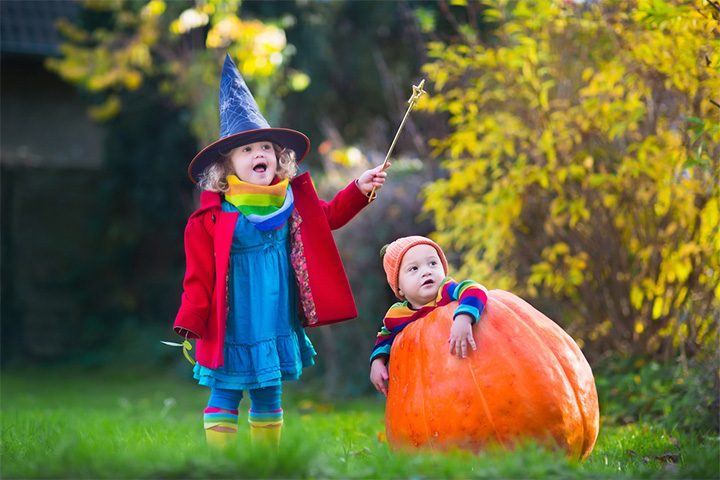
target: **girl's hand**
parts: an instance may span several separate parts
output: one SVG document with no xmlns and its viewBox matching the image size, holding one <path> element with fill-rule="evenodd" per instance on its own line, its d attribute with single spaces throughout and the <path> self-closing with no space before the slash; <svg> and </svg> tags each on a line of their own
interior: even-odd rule
<svg viewBox="0 0 720 480">
<path fill-rule="evenodd" d="M 372 362 L 371 367 L 370 380 L 378 391 L 387 397 L 387 382 L 389 378 L 388 370 L 384 359 L 380 358 L 377 358 Z"/>
<path fill-rule="evenodd" d="M 449 341 L 450 345 L 450 354 L 454 354 L 459 358 L 467 358 L 468 354 L 468 345 L 472 347 L 472 350 L 476 350 L 476 346 L 472 332 L 472 328 L 473 318 L 469 314 L 461 313 L 454 318 Z"/>
<path fill-rule="evenodd" d="M 388 174 L 382 169 L 382 165 L 379 166 L 365 171 L 356 181 L 357 186 L 365 196 L 369 195 L 373 188 L 379 190 L 383 185 Z M 392 165 L 388 162 L 385 167 L 385 169 L 389 168 Z"/>
</svg>

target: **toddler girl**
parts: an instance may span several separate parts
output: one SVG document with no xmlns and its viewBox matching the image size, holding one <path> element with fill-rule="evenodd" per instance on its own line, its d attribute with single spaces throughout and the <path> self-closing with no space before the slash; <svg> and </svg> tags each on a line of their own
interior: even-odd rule
<svg viewBox="0 0 720 480">
<path fill-rule="evenodd" d="M 249 420 L 252 442 L 278 446 L 283 418 L 281 403 L 281 381 L 298 379 L 303 368 L 313 364 L 315 351 L 302 326 L 321 325 L 354 318 L 357 314 L 348 282 L 330 231 L 344 225 L 368 204 L 368 195 L 374 187 L 381 188 L 387 174 L 379 167 L 366 171 L 328 203 L 319 200 L 307 173 L 295 178 L 296 166 L 309 151 L 309 142 L 305 134 L 292 130 L 269 127 L 236 67 L 228 55 L 223 68 L 220 93 L 221 139 L 207 147 L 194 158 L 189 167 L 190 178 L 202 188 L 201 207 L 190 217 L 185 231 L 186 269 L 181 306 L 172 329 L 183 337 L 197 339 L 195 378 L 211 389 L 210 398 L 203 417 L 209 446 L 225 446 L 234 442 L 238 421 L 238 406 L 246 389 L 250 398 Z"/>
</svg>

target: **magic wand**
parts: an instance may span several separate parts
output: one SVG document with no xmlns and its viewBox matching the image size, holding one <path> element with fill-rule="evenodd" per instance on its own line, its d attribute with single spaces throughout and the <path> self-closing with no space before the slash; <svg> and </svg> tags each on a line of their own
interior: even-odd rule
<svg viewBox="0 0 720 480">
<path fill-rule="evenodd" d="M 399 127 L 392 143 L 383 162 L 381 171 L 385 169 L 396 142 L 412 109 L 415 105 L 422 94 L 426 93 L 423 89 L 423 87 L 425 80 L 423 79 L 418 86 L 413 85 L 413 93 L 409 100 L 408 99 L 409 106 Z M 369 196 L 368 202 L 372 201 L 376 188 L 374 186 Z"/>
</svg>

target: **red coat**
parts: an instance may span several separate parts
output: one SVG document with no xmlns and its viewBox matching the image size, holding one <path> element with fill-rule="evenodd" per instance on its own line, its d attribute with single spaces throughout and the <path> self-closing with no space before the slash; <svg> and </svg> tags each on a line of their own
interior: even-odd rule
<svg viewBox="0 0 720 480">
<path fill-rule="evenodd" d="M 291 180 L 295 205 L 290 227 L 293 264 L 298 281 L 302 323 L 311 326 L 318 326 L 356 318 L 357 312 L 348 281 L 330 230 L 345 226 L 368 203 L 368 199 L 353 183 L 337 194 L 329 204 L 318 198 L 307 172 Z M 231 242 L 239 212 L 221 212 L 221 194 L 206 191 L 201 194 L 201 208 L 192 214 L 185 230 L 186 270 L 181 305 L 173 327 L 178 334 L 183 329 L 191 331 L 190 338 L 197 338 L 196 360 L 203 366 L 217 368 L 223 364 L 223 350 L 228 307 L 227 302 L 227 277 Z"/>
</svg>

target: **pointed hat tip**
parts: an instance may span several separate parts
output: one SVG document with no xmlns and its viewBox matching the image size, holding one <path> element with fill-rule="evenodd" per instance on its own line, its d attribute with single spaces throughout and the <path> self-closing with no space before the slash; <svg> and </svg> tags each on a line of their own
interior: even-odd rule
<svg viewBox="0 0 720 480">
<path fill-rule="evenodd" d="M 226 53 L 226 56 L 224 60 L 223 67 L 223 77 L 227 71 L 230 70 L 237 71 L 237 68 L 229 53 Z"/>
</svg>

